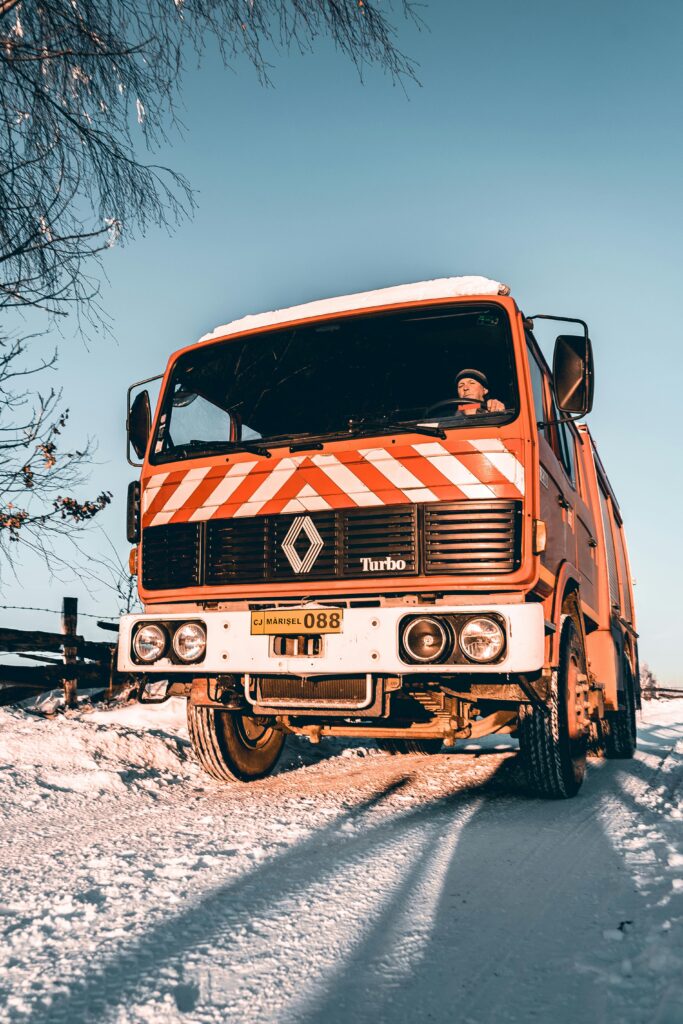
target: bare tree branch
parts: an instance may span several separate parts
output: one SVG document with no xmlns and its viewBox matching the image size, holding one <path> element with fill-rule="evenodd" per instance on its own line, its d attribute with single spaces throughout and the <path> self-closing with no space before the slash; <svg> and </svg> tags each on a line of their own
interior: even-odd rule
<svg viewBox="0 0 683 1024">
<path fill-rule="evenodd" d="M 379 65 L 395 82 L 415 77 L 414 65 L 396 48 L 390 0 L 21 0 L 0 0 L 0 311 L 30 306 L 60 317 L 72 310 L 101 324 L 103 315 L 98 305 L 98 264 L 107 248 L 154 224 L 170 229 L 192 210 L 194 200 L 189 184 L 180 174 L 142 159 L 139 154 L 156 149 L 178 125 L 176 113 L 180 80 L 188 59 L 200 59 L 207 41 L 216 40 L 225 65 L 246 56 L 264 84 L 270 80 L 266 51 L 307 50 L 325 36 L 363 72 L 367 64 Z M 73 496 L 84 481 L 94 448 L 88 440 L 76 451 L 63 451 L 62 436 L 69 410 L 62 410 L 59 390 L 31 391 L 27 380 L 54 367 L 55 358 L 27 360 L 27 337 L 11 341 L 0 332 L 0 568 L 12 567 L 19 544 L 39 554 L 50 569 L 61 564 L 53 542 L 95 518 L 110 501 L 108 492 L 86 499 Z M 417 20 L 412 0 L 393 0 L 399 13 Z"/>
<path fill-rule="evenodd" d="M 139 153 L 165 142 L 170 127 L 177 127 L 176 109 L 179 81 L 189 57 L 200 58 L 209 38 L 216 40 L 226 66 L 246 55 L 264 84 L 270 80 L 265 48 L 308 50 L 324 35 L 363 72 L 366 64 L 378 65 L 397 81 L 415 77 L 414 65 L 396 47 L 393 28 L 385 12 L 391 13 L 391 0 L 217 0 L 11 0 L 0 0 L 0 249 L 0 308 L 33 306 L 59 314 L 77 306 L 85 311 L 97 294 L 97 280 L 85 270 L 111 245 L 153 225 L 171 228 L 194 207 L 189 182 L 172 170 L 141 161 Z M 395 0 L 398 12 L 417 20 L 416 5 L 410 0 Z"/>
<path fill-rule="evenodd" d="M 67 424 L 68 409 L 61 409 L 61 394 L 53 389 L 42 392 L 16 387 L 20 380 L 55 367 L 56 353 L 32 363 L 26 361 L 26 338 L 0 340 L 0 487 L 0 563 L 11 566 L 15 559 L 15 546 L 19 544 L 40 554 L 47 565 L 60 560 L 53 548 L 57 537 L 72 536 L 75 527 L 89 522 L 110 503 L 111 496 L 107 491 L 88 499 L 74 497 L 74 489 L 83 485 L 93 455 L 93 444 L 87 440 L 81 449 L 68 451 L 62 448 L 62 434 Z"/>
</svg>

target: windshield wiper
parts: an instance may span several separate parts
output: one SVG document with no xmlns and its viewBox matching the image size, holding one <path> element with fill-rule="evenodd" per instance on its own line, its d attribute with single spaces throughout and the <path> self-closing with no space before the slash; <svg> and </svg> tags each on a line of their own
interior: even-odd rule
<svg viewBox="0 0 683 1024">
<path fill-rule="evenodd" d="M 272 458 L 272 452 L 264 445 L 255 440 L 239 440 L 241 441 L 229 442 L 230 447 L 226 450 L 233 451 L 238 451 L 242 450 L 259 455 L 265 458 Z"/>
<path fill-rule="evenodd" d="M 257 441 L 246 440 L 240 441 L 216 441 L 212 442 L 194 439 L 188 442 L 178 445 L 165 454 L 182 453 L 182 457 L 190 457 L 202 454 L 209 455 L 244 450 L 270 459 L 273 455 L 268 448 Z"/>
<path fill-rule="evenodd" d="M 292 443 L 289 447 L 289 452 L 292 453 L 308 450 L 321 450 L 325 447 L 322 442 L 318 440 L 301 440 Z"/>
<path fill-rule="evenodd" d="M 394 431 L 398 433 L 416 433 L 446 439 L 447 435 L 444 429 L 439 426 L 421 423 L 410 423 L 391 420 L 386 417 L 381 417 L 376 419 L 368 418 L 355 420 L 351 418 L 348 422 L 348 431 L 352 434 L 375 429 L 383 431 Z"/>
</svg>

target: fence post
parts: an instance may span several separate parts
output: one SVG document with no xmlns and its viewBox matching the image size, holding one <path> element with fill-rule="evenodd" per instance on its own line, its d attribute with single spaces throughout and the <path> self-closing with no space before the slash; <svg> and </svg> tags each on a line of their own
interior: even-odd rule
<svg viewBox="0 0 683 1024">
<path fill-rule="evenodd" d="M 63 660 L 66 665 L 73 664 L 77 661 L 78 649 L 73 640 L 77 634 L 77 608 L 78 598 L 63 597 L 61 622 L 62 632 L 65 636 L 63 648 Z M 64 698 L 65 706 L 71 708 L 77 706 L 77 679 L 63 679 Z"/>
<path fill-rule="evenodd" d="M 109 666 L 109 672 L 108 685 L 105 694 L 105 698 L 108 700 L 112 700 L 114 696 L 114 684 L 117 662 L 117 647 L 114 647 L 111 652 Z"/>
</svg>

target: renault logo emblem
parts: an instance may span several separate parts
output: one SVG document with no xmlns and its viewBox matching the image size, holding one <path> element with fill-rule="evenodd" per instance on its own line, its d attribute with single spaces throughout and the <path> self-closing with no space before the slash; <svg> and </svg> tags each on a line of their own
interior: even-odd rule
<svg viewBox="0 0 683 1024">
<path fill-rule="evenodd" d="M 281 545 L 283 551 L 293 571 L 297 574 L 306 573 L 311 570 L 324 545 L 323 541 L 311 518 L 307 516 L 297 516 L 293 521 Z M 298 553 L 295 546 L 303 533 L 306 537 L 310 545 L 303 559 Z"/>
</svg>

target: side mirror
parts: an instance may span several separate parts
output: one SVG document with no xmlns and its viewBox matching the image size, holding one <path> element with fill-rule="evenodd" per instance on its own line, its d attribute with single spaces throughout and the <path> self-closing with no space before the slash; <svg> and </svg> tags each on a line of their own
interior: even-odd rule
<svg viewBox="0 0 683 1024">
<path fill-rule="evenodd" d="M 553 363 L 553 377 L 555 396 L 558 409 L 563 413 L 583 416 L 591 411 L 593 403 L 594 379 L 594 367 L 591 341 L 587 335 L 562 335 L 557 337 L 555 345 Z"/>
<path fill-rule="evenodd" d="M 137 395 L 129 410 L 127 426 L 128 440 L 136 455 L 140 459 L 144 458 L 151 431 L 151 408 L 148 390 L 144 390 Z"/>
</svg>

